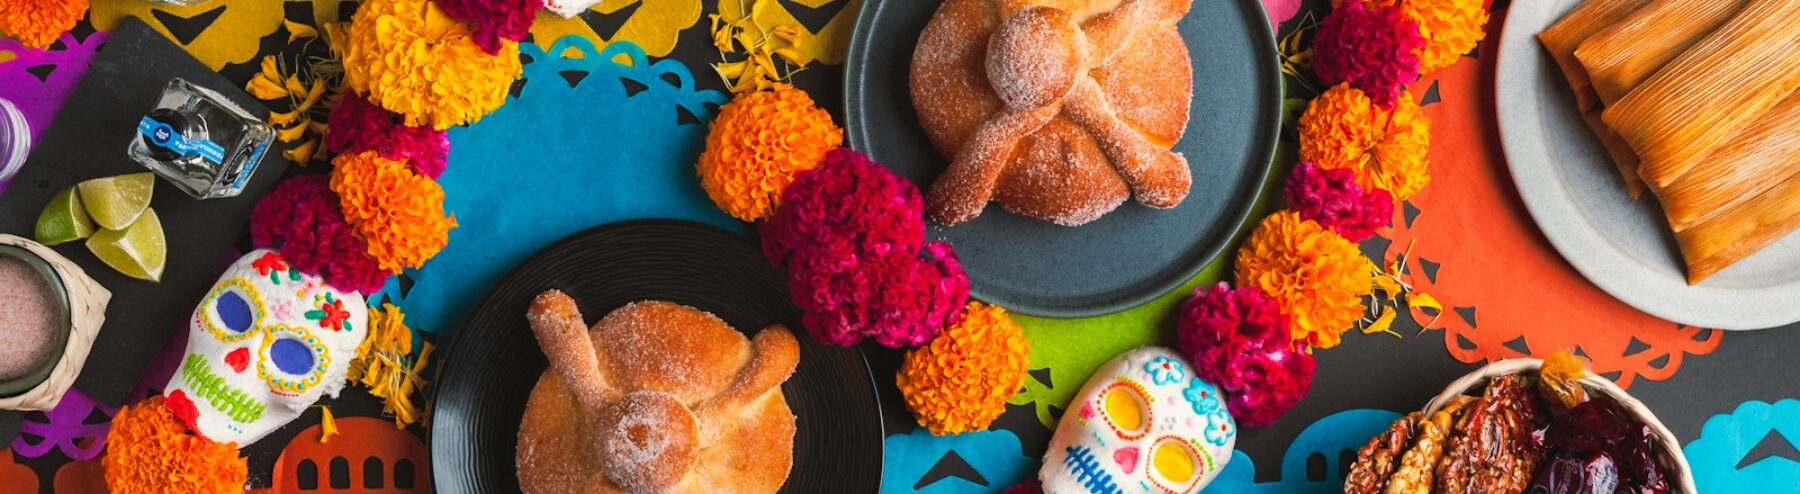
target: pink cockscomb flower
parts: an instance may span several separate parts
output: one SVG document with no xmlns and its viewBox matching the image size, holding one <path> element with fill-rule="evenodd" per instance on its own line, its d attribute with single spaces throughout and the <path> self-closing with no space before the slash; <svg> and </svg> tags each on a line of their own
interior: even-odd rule
<svg viewBox="0 0 1800 494">
<path fill-rule="evenodd" d="M 1321 168 L 1308 161 L 1303 161 L 1295 166 L 1284 187 L 1284 194 L 1291 207 L 1304 218 L 1318 222 L 1355 243 L 1370 237 L 1379 229 L 1388 225 L 1393 215 L 1394 201 L 1390 192 L 1380 189 L 1367 191 L 1355 182 L 1355 172 L 1349 168 L 1329 169 Z"/>
<path fill-rule="evenodd" d="M 372 294 L 380 289 L 389 276 L 367 253 L 367 245 L 345 221 L 337 196 L 329 189 L 325 175 L 299 175 L 282 182 L 260 200 L 253 211 L 250 224 L 253 244 L 258 248 L 276 248 L 293 267 L 303 272 L 318 275 L 334 288 L 345 291 Z"/>
<path fill-rule="evenodd" d="M 1287 320 L 1274 300 L 1256 288 L 1233 289 L 1225 282 L 1209 287 L 1199 286 L 1183 308 L 1178 326 L 1179 347 L 1194 364 L 1196 376 L 1217 385 L 1226 396 L 1227 408 L 1242 427 L 1261 427 L 1275 422 L 1309 392 L 1315 368 L 1314 358 L 1300 343 L 1293 341 Z"/>
<path fill-rule="evenodd" d="M 537 11 L 544 8 L 544 0 L 436 0 L 436 4 L 449 16 L 461 21 L 468 27 L 472 40 L 488 54 L 496 54 L 501 50 L 502 40 L 519 41 L 529 34 Z"/>
<path fill-rule="evenodd" d="M 1360 2 L 1344 2 L 1320 23 L 1315 39 L 1312 66 L 1319 77 L 1328 87 L 1345 82 L 1369 95 L 1374 102 L 1384 107 L 1392 107 L 1406 85 L 1419 77 L 1420 63 L 1416 50 L 1425 43 L 1416 23 L 1407 19 L 1395 8 L 1375 8 Z"/>
<path fill-rule="evenodd" d="M 780 206 L 760 228 L 764 253 L 772 263 L 788 268 L 793 299 L 802 310 L 805 328 L 822 342 L 848 346 L 870 337 L 888 347 L 903 348 L 925 343 L 956 319 L 968 298 L 969 283 L 948 244 L 923 242 L 922 197 L 914 186 L 858 153 L 842 148 L 828 153 L 819 168 L 799 174 L 785 192 Z"/>
<path fill-rule="evenodd" d="M 445 132 L 428 127 L 407 126 L 399 115 L 374 105 L 352 91 L 347 91 L 338 105 L 331 113 L 325 138 L 326 148 L 335 153 L 351 154 L 372 150 L 389 159 L 403 161 L 417 174 L 435 179 L 445 170 L 449 148 L 449 141 Z"/>
</svg>

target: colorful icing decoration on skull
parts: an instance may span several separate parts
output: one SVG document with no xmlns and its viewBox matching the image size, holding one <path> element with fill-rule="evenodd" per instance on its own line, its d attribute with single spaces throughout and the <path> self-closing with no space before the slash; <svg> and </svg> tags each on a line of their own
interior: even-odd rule
<svg viewBox="0 0 1800 494">
<path fill-rule="evenodd" d="M 197 433 L 211 440 L 247 446 L 297 417 L 324 394 L 335 395 L 343 387 L 349 361 L 367 333 L 367 307 L 361 295 L 333 290 L 315 275 L 301 273 L 273 250 L 254 250 L 232 265 L 202 300 L 190 319 L 190 336 L 177 371 L 164 388 L 168 406 Z"/>
<path fill-rule="evenodd" d="M 1197 493 L 1222 471 L 1235 445 L 1236 426 L 1215 386 L 1196 378 L 1186 360 L 1167 348 L 1147 347 L 1122 353 L 1096 371 L 1073 401 L 1078 411 L 1064 415 L 1054 435 L 1039 473 L 1045 492 L 1061 494 L 1156 493 Z"/>
</svg>

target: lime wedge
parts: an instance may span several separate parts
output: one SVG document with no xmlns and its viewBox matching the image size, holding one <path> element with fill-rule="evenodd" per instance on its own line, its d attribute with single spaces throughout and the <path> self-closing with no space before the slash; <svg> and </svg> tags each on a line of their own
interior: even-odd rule
<svg viewBox="0 0 1800 494">
<path fill-rule="evenodd" d="M 101 230 L 87 240 L 86 245 L 93 254 L 109 266 L 127 276 L 154 282 L 159 281 L 165 267 L 166 247 L 164 233 L 159 219 L 154 210 L 146 209 L 136 220 L 122 230 Z"/>
<path fill-rule="evenodd" d="M 102 228 L 108 230 L 122 230 L 137 220 L 150 204 L 155 182 L 155 174 L 148 172 L 87 180 L 77 185 L 81 199 L 92 218 Z"/>
<path fill-rule="evenodd" d="M 49 245 L 54 245 L 87 238 L 95 232 L 95 227 L 84 208 L 80 196 L 76 194 L 76 188 L 72 186 L 56 194 L 40 215 L 35 226 L 35 237 L 38 242 Z"/>
</svg>

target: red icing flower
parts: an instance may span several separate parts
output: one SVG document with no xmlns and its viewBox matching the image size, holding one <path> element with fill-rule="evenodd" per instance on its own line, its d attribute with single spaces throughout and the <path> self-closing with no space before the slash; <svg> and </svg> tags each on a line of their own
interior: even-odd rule
<svg viewBox="0 0 1800 494">
<path fill-rule="evenodd" d="M 1287 320 L 1274 300 L 1257 288 L 1233 289 L 1227 284 L 1221 283 L 1210 287 L 1198 287 L 1184 306 L 1178 326 L 1179 346 L 1194 364 L 1196 376 L 1219 387 L 1224 395 L 1227 407 L 1241 427 L 1260 427 L 1275 422 L 1309 391 L 1315 367 L 1314 358 L 1292 339 Z"/>
<path fill-rule="evenodd" d="M 1353 1 L 1344 3 L 1328 15 L 1319 25 L 1313 49 L 1313 69 L 1327 87 L 1346 82 L 1369 95 L 1372 100 L 1384 107 L 1391 107 L 1402 92 L 1404 85 L 1418 78 L 1420 61 L 1415 51 L 1425 43 L 1416 22 L 1406 19 L 1395 7 L 1377 8 Z"/>
<path fill-rule="evenodd" d="M 341 300 L 334 299 L 320 305 L 320 309 L 322 316 L 319 320 L 319 326 L 322 328 L 329 328 L 338 331 L 342 331 L 344 322 L 348 320 L 349 316 L 348 312 L 344 310 Z"/>
<path fill-rule="evenodd" d="M 928 342 L 939 330 L 955 321 L 967 300 L 969 283 L 949 245 L 941 243 L 924 244 L 923 201 L 916 187 L 858 153 L 841 148 L 828 153 L 819 169 L 799 174 L 785 191 L 780 207 L 760 228 L 764 253 L 774 263 L 788 268 L 792 295 L 803 312 L 803 324 L 818 340 L 835 345 L 853 345 L 868 336 L 889 347 L 909 347 Z"/>
<path fill-rule="evenodd" d="M 1295 166 L 1284 187 L 1284 194 L 1291 207 L 1304 218 L 1316 221 L 1355 243 L 1374 235 L 1375 231 L 1388 225 L 1392 217 L 1394 204 L 1393 196 L 1387 190 L 1377 189 L 1368 192 L 1355 182 L 1355 172 L 1349 168 L 1325 169 L 1304 160 Z"/>
<path fill-rule="evenodd" d="M 293 177 L 281 183 L 258 202 L 251 216 L 251 236 L 255 247 L 279 249 L 291 265 L 303 272 L 319 275 L 332 287 L 348 292 L 373 293 L 381 288 L 389 276 L 367 252 L 366 244 L 345 221 L 338 197 L 328 188 L 326 176 L 309 174 Z"/>
<path fill-rule="evenodd" d="M 252 262 L 252 267 L 262 276 L 267 276 L 272 272 L 281 271 L 285 271 L 289 269 L 288 262 L 275 252 L 267 252 Z"/>
<path fill-rule="evenodd" d="M 192 432 L 197 435 L 204 436 L 198 428 L 196 424 L 198 416 L 198 410 L 190 398 L 181 390 L 177 389 L 170 392 L 165 398 L 165 403 L 169 410 Z"/>
<path fill-rule="evenodd" d="M 375 105 L 353 91 L 347 91 L 331 113 L 325 140 L 326 148 L 335 153 L 351 154 L 372 150 L 389 159 L 403 161 L 417 174 L 435 179 L 445 170 L 450 143 L 445 132 L 428 127 L 407 126 L 399 115 Z"/>
</svg>

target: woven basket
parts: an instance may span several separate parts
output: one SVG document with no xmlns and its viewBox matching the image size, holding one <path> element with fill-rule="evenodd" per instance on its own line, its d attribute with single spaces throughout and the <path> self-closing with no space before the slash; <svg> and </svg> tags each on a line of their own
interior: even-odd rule
<svg viewBox="0 0 1800 494">
<path fill-rule="evenodd" d="M 85 364 L 94 340 L 104 323 L 106 306 L 110 300 L 111 293 L 87 275 L 80 267 L 48 247 L 33 241 L 12 235 L 0 235 L 0 244 L 19 247 L 48 262 L 59 277 L 67 293 L 71 328 L 60 359 L 47 378 L 36 386 L 18 395 L 0 399 L 0 410 L 44 411 L 53 408 L 74 383 Z"/>
<path fill-rule="evenodd" d="M 1681 446 L 1674 436 L 1646 406 L 1609 380 L 1589 373 L 1579 381 L 1589 392 L 1601 394 L 1616 400 L 1624 410 L 1650 427 L 1657 443 L 1660 462 L 1670 478 L 1671 492 L 1675 494 L 1697 494 L 1691 469 L 1682 452 Z M 1452 400 L 1461 395 L 1478 395 L 1477 388 L 1485 385 L 1491 377 L 1516 374 L 1536 374 L 1544 362 L 1539 359 L 1510 359 L 1491 363 L 1454 381 L 1440 394 L 1428 403 L 1423 412 L 1428 415 L 1441 409 Z"/>
</svg>

